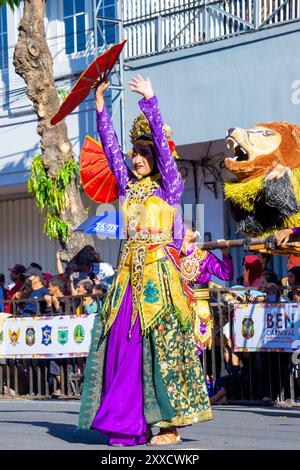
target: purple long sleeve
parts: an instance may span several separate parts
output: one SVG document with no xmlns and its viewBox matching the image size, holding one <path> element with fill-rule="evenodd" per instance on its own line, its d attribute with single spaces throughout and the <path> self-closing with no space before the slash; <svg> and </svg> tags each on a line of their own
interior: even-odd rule
<svg viewBox="0 0 300 470">
<path fill-rule="evenodd" d="M 154 147 L 156 163 L 161 176 L 161 184 L 164 194 L 164 198 L 169 205 L 179 204 L 184 188 L 184 184 L 174 158 L 171 153 L 164 127 L 164 123 L 159 108 L 157 97 L 155 96 L 147 100 L 143 99 L 139 101 L 140 108 L 146 116 L 150 124 Z"/>
<path fill-rule="evenodd" d="M 155 193 L 156 196 L 160 197 L 177 210 L 175 216 L 173 231 L 174 244 L 178 250 L 180 250 L 184 233 L 184 228 L 181 213 L 178 209 L 184 188 L 184 184 L 176 164 L 175 160 L 170 151 L 166 135 L 164 129 L 164 124 L 159 110 L 157 98 L 154 97 L 148 100 L 143 99 L 139 102 L 141 109 L 148 119 L 150 124 L 153 138 L 155 158 L 157 166 L 161 176 L 159 183 L 160 186 Z M 116 135 L 114 131 L 112 122 L 106 107 L 105 104 L 102 112 L 97 112 L 97 124 L 99 136 L 110 167 L 116 178 L 118 183 L 119 197 L 125 196 L 127 184 L 130 179 L 135 178 L 134 174 L 127 166 Z"/>
<path fill-rule="evenodd" d="M 222 260 L 218 259 L 212 252 L 207 252 L 205 259 L 201 263 L 200 270 L 200 274 L 195 283 L 206 284 L 211 280 L 211 276 L 215 276 L 220 279 L 225 281 L 229 281 L 233 279 L 234 273 L 233 263 L 231 257 L 223 256 Z M 188 250 L 187 255 L 190 255 L 194 251 L 194 247 L 193 249 Z"/>
<path fill-rule="evenodd" d="M 292 228 L 294 238 L 295 237 L 299 237 L 300 235 L 300 227 L 294 227 L 296 228 Z"/>
<path fill-rule="evenodd" d="M 129 179 L 133 177 L 132 173 L 125 163 L 124 156 L 122 152 L 116 135 L 113 126 L 110 116 L 105 105 L 102 112 L 97 112 L 97 127 L 103 148 L 108 161 L 108 163 L 117 180 L 119 196 L 125 196 L 126 187 L 128 183 Z"/>
<path fill-rule="evenodd" d="M 203 269 L 203 275 L 206 273 L 210 280 L 211 276 L 215 276 L 220 279 L 225 281 L 229 281 L 233 279 L 234 272 L 232 259 L 229 257 L 223 256 L 222 261 L 218 258 L 212 253 L 208 252 L 206 258 L 203 263 L 201 267 L 201 272 Z M 202 278 L 200 282 L 203 282 Z M 201 274 L 200 277 L 201 278 Z"/>
</svg>

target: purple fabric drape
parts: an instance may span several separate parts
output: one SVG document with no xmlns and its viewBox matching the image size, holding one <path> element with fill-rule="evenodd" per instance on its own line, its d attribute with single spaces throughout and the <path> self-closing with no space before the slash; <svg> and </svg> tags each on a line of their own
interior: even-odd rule
<svg viewBox="0 0 300 470">
<path fill-rule="evenodd" d="M 132 446 L 146 443 L 146 422 L 143 412 L 142 360 L 142 339 L 139 316 L 137 319 L 130 338 L 128 340 L 132 308 L 132 290 L 129 282 L 117 317 L 111 328 L 108 339 L 101 404 L 93 422 L 92 427 L 109 436 L 109 445 L 118 444 L 125 446 Z"/>
</svg>

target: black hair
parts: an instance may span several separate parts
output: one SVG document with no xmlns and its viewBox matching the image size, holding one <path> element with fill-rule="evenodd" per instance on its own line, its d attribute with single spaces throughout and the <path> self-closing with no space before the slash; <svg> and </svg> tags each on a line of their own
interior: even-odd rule
<svg viewBox="0 0 300 470">
<path fill-rule="evenodd" d="M 107 288 L 102 286 L 101 284 L 95 284 L 94 287 L 94 291 L 103 291 L 101 292 L 105 293 L 107 292 Z"/>
<path fill-rule="evenodd" d="M 2 273 L 0 273 L 0 282 L 3 282 L 1 283 L 5 282 L 5 275 Z"/>
<path fill-rule="evenodd" d="M 266 259 L 266 264 L 268 264 L 272 258 L 272 255 L 268 253 L 261 253 L 261 257 L 265 259 Z"/>
<path fill-rule="evenodd" d="M 264 272 L 263 270 L 262 277 L 269 283 L 278 284 L 279 282 L 277 274 L 273 271 L 269 270 L 265 270 Z"/>
<path fill-rule="evenodd" d="M 63 290 L 64 288 L 64 279 L 60 276 L 55 276 L 50 279 L 49 280 L 49 284 L 51 284 L 56 287 L 59 287 L 60 290 Z"/>
<path fill-rule="evenodd" d="M 95 252 L 95 248 L 90 245 L 86 245 L 70 260 L 69 264 L 74 263 L 79 267 L 90 263 L 93 262 L 93 252 Z"/>
<path fill-rule="evenodd" d="M 291 268 L 288 272 L 292 273 L 294 275 L 295 279 L 295 285 L 300 285 L 300 266 L 296 266 L 296 267 Z"/>
<path fill-rule="evenodd" d="M 87 280 L 82 281 L 81 283 L 83 287 L 86 291 L 87 294 L 91 294 L 93 293 L 93 289 L 94 287 L 93 283 Z"/>
<path fill-rule="evenodd" d="M 38 270 L 42 271 L 42 267 L 37 263 L 34 262 L 30 263 L 29 267 L 30 265 L 30 267 L 40 269 Z"/>
</svg>

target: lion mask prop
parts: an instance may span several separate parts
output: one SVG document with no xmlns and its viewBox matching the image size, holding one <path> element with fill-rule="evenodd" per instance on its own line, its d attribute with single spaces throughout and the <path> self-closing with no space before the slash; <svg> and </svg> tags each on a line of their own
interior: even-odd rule
<svg viewBox="0 0 300 470">
<path fill-rule="evenodd" d="M 226 140 L 234 155 L 225 159 L 225 168 L 237 178 L 225 181 L 225 196 L 230 202 L 233 215 L 237 223 L 237 229 L 248 235 L 268 235 L 279 229 L 295 226 L 300 226 L 300 127 L 286 122 L 274 122 L 265 124 L 259 124 L 250 129 L 233 128 L 228 130 Z"/>
</svg>

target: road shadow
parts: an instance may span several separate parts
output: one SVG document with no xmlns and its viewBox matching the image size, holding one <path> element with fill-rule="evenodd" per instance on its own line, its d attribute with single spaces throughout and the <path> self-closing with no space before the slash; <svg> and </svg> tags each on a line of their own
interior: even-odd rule
<svg viewBox="0 0 300 470">
<path fill-rule="evenodd" d="M 62 423 L 53 423 L 46 421 L 24 421 L 20 420 L 16 421 L 7 421 L 1 420 L 1 423 L 13 424 L 22 425 L 22 424 L 27 425 L 46 428 L 47 432 L 51 436 L 69 443 L 79 443 L 93 445 L 108 445 L 108 438 L 102 434 L 98 431 L 92 429 L 88 430 L 77 429 L 75 425 L 66 424 Z"/>
<path fill-rule="evenodd" d="M 291 407 L 285 410 L 276 411 L 279 409 L 278 408 L 266 409 L 265 407 L 260 410 L 254 409 L 250 407 L 249 409 L 244 409 L 236 408 L 232 407 L 228 408 L 225 406 L 220 405 L 219 407 L 215 407 L 215 406 L 211 409 L 215 410 L 229 412 L 250 413 L 268 417 L 272 416 L 275 417 L 300 418 L 300 410 L 295 412 L 290 411 Z"/>
<path fill-rule="evenodd" d="M 46 428 L 49 435 L 53 437 L 69 443 L 71 444 L 78 443 L 89 445 L 108 445 L 108 437 L 96 430 L 92 429 L 78 429 L 75 425 L 60 423 L 53 423 L 46 421 L 27 421 L 23 420 L 13 421 L 7 421 L 1 420 L 1 423 L 23 425 L 21 424 Z M 182 444 L 178 446 L 171 445 L 164 448 L 168 449 L 182 449 L 186 444 L 199 441 L 196 439 L 186 438 L 182 438 Z M 157 449 L 157 446 L 146 446 L 150 449 Z M 133 446 L 132 449 L 137 449 L 142 446 L 137 447 Z"/>
</svg>

